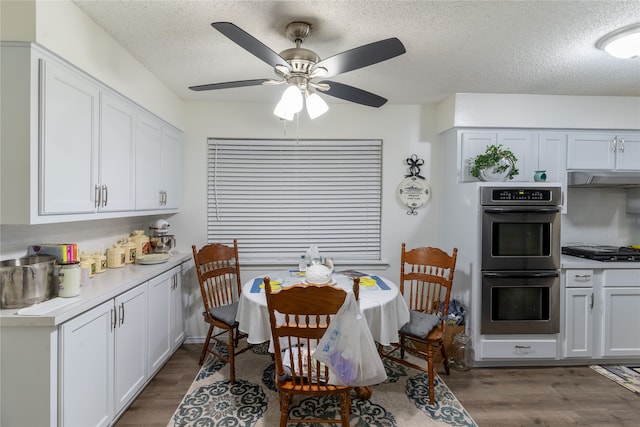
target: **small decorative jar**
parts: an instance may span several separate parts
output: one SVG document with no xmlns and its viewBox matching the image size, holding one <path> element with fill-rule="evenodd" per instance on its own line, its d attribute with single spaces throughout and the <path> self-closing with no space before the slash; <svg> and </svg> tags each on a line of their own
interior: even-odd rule
<svg viewBox="0 0 640 427">
<path fill-rule="evenodd" d="M 117 245 L 113 245 L 110 249 L 107 250 L 107 268 L 119 268 L 125 265 L 126 258 L 125 249 L 121 246 Z"/>
<path fill-rule="evenodd" d="M 125 262 L 126 264 L 130 264 L 135 262 L 136 254 L 136 244 L 133 242 L 128 238 L 123 238 L 120 243 L 123 248 L 124 248 L 125 254 Z"/>
<path fill-rule="evenodd" d="M 105 255 L 100 251 L 95 251 L 92 256 L 95 262 L 95 272 L 98 273 L 102 273 L 106 271 L 107 265 L 107 259 Z"/>
<path fill-rule="evenodd" d="M 80 262 L 81 268 L 88 268 L 89 270 L 89 277 L 94 277 L 96 273 L 96 263 L 94 259 L 93 260 L 93 256 L 83 251 L 80 255 Z"/>
<path fill-rule="evenodd" d="M 134 230 L 133 236 L 129 239 L 136 245 L 136 258 L 143 255 L 151 253 L 150 238 L 144 234 L 144 230 Z"/>
<path fill-rule="evenodd" d="M 542 182 L 546 181 L 547 177 L 546 171 L 544 170 L 537 170 L 539 171 L 535 171 L 534 177 L 534 181 L 538 182 Z"/>
</svg>

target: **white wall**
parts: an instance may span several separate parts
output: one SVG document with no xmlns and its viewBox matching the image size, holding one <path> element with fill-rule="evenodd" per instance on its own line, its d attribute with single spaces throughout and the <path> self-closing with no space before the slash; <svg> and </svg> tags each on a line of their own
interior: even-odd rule
<svg viewBox="0 0 640 427">
<path fill-rule="evenodd" d="M 613 129 L 617 130 L 640 129 L 640 97 L 604 96 L 570 96 L 515 94 L 478 94 L 460 93 L 451 96 L 440 104 L 438 114 L 438 133 L 454 127 L 538 128 L 543 129 Z"/>
<path fill-rule="evenodd" d="M 387 105 L 379 109 L 347 104 L 331 105 L 328 113 L 312 122 L 302 114 L 298 126 L 293 122 L 287 122 L 285 131 L 284 123 L 272 115 L 273 105 L 258 104 L 186 102 L 184 146 L 183 210 L 171 220 L 171 230 L 176 234 L 179 249 L 188 250 L 193 243 L 198 247 L 206 244 L 207 138 L 213 137 L 230 138 L 251 138 L 378 139 L 383 139 L 382 259 L 390 264 L 389 269 L 382 269 L 378 273 L 397 281 L 399 274 L 400 245 L 404 241 L 410 246 L 437 245 L 438 213 L 437 206 L 443 202 L 442 194 L 438 193 L 439 147 L 435 130 L 435 107 L 405 106 Z M 413 153 L 426 161 L 422 173 L 432 185 L 433 196 L 429 205 L 415 216 L 406 214 L 407 210 L 398 202 L 395 192 L 398 184 L 409 171 L 405 161 Z M 205 332 L 199 311 L 197 282 L 193 275 L 186 280 L 185 286 L 188 290 L 189 330 L 197 336 Z M 243 266 L 243 281 L 264 273 L 264 269 L 253 269 Z M 337 258 L 336 267 L 342 267 Z M 291 259 L 292 267 L 297 260 Z"/>
<path fill-rule="evenodd" d="M 562 216 L 562 244 L 589 243 L 622 246 L 640 244 L 640 215 L 626 213 L 626 190 L 617 188 L 568 188 L 567 214 Z"/>
</svg>

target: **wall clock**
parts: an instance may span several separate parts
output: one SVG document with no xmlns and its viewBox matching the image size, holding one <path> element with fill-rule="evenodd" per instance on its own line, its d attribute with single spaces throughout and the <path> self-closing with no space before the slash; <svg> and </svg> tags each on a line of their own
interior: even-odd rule
<svg viewBox="0 0 640 427">
<path fill-rule="evenodd" d="M 411 176 L 403 179 L 400 183 L 397 190 L 400 201 L 409 208 L 408 215 L 417 215 L 416 209 L 420 208 L 428 202 L 431 195 L 431 189 L 430 187 L 424 178 L 417 176 Z"/>
</svg>

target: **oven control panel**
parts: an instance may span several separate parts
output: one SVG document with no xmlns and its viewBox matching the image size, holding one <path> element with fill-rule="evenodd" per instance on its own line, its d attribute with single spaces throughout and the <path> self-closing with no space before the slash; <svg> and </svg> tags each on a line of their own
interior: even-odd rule
<svg viewBox="0 0 640 427">
<path fill-rule="evenodd" d="M 531 187 L 527 188 L 513 187 L 481 187 L 481 204 L 485 206 L 498 205 L 539 205 L 554 206 L 561 205 L 561 189 L 555 187 L 537 188 Z"/>
<path fill-rule="evenodd" d="M 551 201 L 551 192 L 547 189 L 495 189 L 492 193 L 492 199 L 501 201 L 522 200 Z"/>
</svg>

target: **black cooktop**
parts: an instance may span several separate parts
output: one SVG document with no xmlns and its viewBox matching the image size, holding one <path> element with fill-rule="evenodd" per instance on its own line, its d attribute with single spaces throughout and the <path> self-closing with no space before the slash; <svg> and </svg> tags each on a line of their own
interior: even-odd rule
<svg viewBox="0 0 640 427">
<path fill-rule="evenodd" d="M 562 254 L 600 261 L 607 262 L 640 262 L 640 250 L 629 247 L 623 247 L 600 245 L 578 245 L 576 246 L 568 246 L 562 247 Z"/>
</svg>

